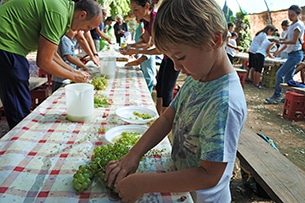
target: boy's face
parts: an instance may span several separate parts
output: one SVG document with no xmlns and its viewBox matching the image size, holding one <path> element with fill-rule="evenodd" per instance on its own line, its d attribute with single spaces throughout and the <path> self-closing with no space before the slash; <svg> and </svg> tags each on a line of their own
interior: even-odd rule
<svg viewBox="0 0 305 203">
<path fill-rule="evenodd" d="M 184 74 L 191 76 L 195 80 L 205 81 L 205 80 L 210 74 L 211 67 L 213 66 L 213 62 L 215 59 L 215 57 L 211 48 L 201 48 L 203 49 L 195 48 L 190 46 L 182 45 L 178 45 L 180 46 L 175 46 L 169 47 L 170 51 L 166 52 L 166 56 L 167 55 L 173 60 L 174 64 L 175 70 L 179 70 Z"/>
</svg>

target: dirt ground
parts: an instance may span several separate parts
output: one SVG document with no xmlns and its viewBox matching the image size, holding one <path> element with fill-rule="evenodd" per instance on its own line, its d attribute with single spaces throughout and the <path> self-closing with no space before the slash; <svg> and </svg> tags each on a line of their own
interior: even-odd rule
<svg viewBox="0 0 305 203">
<path fill-rule="evenodd" d="M 295 164 L 303 170 L 305 170 L 305 164 L 304 160 L 305 156 L 305 121 L 301 121 L 295 122 L 286 120 L 282 118 L 283 104 L 279 104 L 275 105 L 265 104 L 265 99 L 273 94 L 273 88 L 258 89 L 249 84 L 245 84 L 244 90 L 246 97 L 248 108 L 248 116 L 246 124 L 253 129 L 254 132 L 266 135 L 274 141 L 282 154 L 283 154 Z M 272 200 L 260 197 L 248 190 L 243 186 L 240 173 L 240 169 L 238 165 L 238 159 L 237 162 L 235 172 L 236 175 L 232 178 L 231 186 L 232 202 L 237 203 L 269 203 L 273 202 Z M 8 130 L 7 123 L 0 119 L 0 139 Z"/>
<path fill-rule="evenodd" d="M 283 103 L 279 104 L 265 104 L 265 98 L 270 97 L 273 92 L 273 88 L 258 89 L 249 84 L 245 84 L 244 91 L 246 96 L 248 111 L 248 115 L 246 123 L 255 132 L 264 134 L 273 140 L 280 151 L 283 154 L 296 165 L 303 170 L 305 170 L 305 164 L 304 160 L 305 156 L 305 121 L 300 121 L 296 122 L 287 120 L 282 117 L 282 113 L 284 105 Z M 233 200 L 232 202 L 240 203 L 240 202 L 244 203 L 257 202 L 262 203 L 273 202 L 272 200 L 259 197 L 244 187 L 241 180 L 240 169 L 236 163 L 237 166 L 235 170 L 236 174 L 232 179 L 231 186 L 231 191 Z"/>
</svg>

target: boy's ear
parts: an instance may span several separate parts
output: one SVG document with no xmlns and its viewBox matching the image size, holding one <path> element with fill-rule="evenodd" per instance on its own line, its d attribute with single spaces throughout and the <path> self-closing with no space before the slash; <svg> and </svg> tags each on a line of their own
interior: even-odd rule
<svg viewBox="0 0 305 203">
<path fill-rule="evenodd" d="M 220 33 L 215 33 L 214 40 L 214 45 L 212 47 L 213 49 L 217 49 L 217 48 L 221 47 L 224 41 L 222 37 L 222 34 Z"/>
</svg>

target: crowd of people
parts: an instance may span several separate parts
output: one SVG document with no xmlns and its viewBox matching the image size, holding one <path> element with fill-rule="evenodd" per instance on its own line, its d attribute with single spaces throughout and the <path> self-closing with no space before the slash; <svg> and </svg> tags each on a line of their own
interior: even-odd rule
<svg viewBox="0 0 305 203">
<path fill-rule="evenodd" d="M 300 17 L 301 13 L 301 9 L 298 5 L 293 5 L 288 8 L 288 16 L 289 20 L 283 20 L 281 24 L 282 32 L 279 36 L 278 29 L 274 26 L 270 24 L 266 26 L 261 30 L 256 33 L 252 41 L 248 50 L 249 57 L 248 64 L 248 75 L 246 81 L 253 84 L 257 88 L 262 89 L 262 86 L 260 82 L 263 69 L 266 57 L 272 58 L 279 57 L 282 59 L 286 59 L 285 61 L 276 73 L 275 86 L 273 96 L 266 98 L 266 102 L 272 104 L 276 104 L 280 102 L 284 102 L 285 98 L 282 98 L 282 89 L 280 84 L 284 82 L 293 81 L 294 75 L 300 72 L 302 83 L 304 83 L 304 63 L 300 63 L 304 58 L 304 51 L 302 47 L 304 43 L 304 24 Z M 228 34 L 227 53 L 230 60 L 233 61 L 234 55 L 238 49 L 235 42 L 236 38 L 237 38 L 233 31 L 234 24 L 228 22 L 228 27 L 230 34 Z M 298 84 L 298 82 L 294 82 L 293 84 Z"/>
<path fill-rule="evenodd" d="M 150 92 L 156 86 L 157 96 L 156 106 L 160 116 L 130 150 L 128 154 L 117 160 L 112 160 L 107 165 L 105 179 L 110 186 L 114 184 L 114 189 L 119 195 L 123 202 L 134 202 L 146 192 L 191 192 L 195 202 L 231 202 L 231 197 L 229 185 L 235 161 L 239 135 L 246 119 L 247 111 L 245 97 L 237 74 L 232 65 L 235 51 L 239 51 L 236 41 L 238 35 L 234 30 L 234 24 L 226 22 L 222 10 L 214 0 L 163 0 L 156 13 L 154 6 L 158 0 L 130 0 L 131 10 L 138 23 L 136 42 L 124 45 L 120 52 L 126 55 L 134 55 L 138 58 L 126 65 L 140 65 Z M 59 1 L 25 0 L 12 0 L 0 6 L 0 97 L 3 104 L 9 126 L 11 129 L 30 113 L 31 99 L 29 89 L 29 64 L 25 55 L 37 49 L 37 66 L 53 76 L 53 91 L 60 87 L 64 79 L 86 83 L 89 77 L 88 68 L 74 54 L 76 40 L 96 65 L 100 63 L 98 53 L 104 42 L 122 44 L 128 32 L 128 27 L 119 13 L 114 20 L 101 8 L 97 1 L 91 0 Z M 286 52 L 287 60 L 276 73 L 276 87 L 273 95 L 265 100 L 270 103 L 280 102 L 282 91 L 279 84 L 285 80 L 292 79 L 297 66 L 303 58 L 302 45 L 305 25 L 299 19 L 301 8 L 293 4 L 288 10 L 290 23 L 286 20 L 282 22 L 283 35 L 279 39 L 272 37 L 277 29 L 273 25 L 268 25 L 256 34 L 249 49 L 249 78 L 257 88 L 261 88 L 259 81 L 265 58 L 278 56 Z M 135 173 L 142 156 L 161 141 L 171 130 L 173 139 L 172 156 L 175 171 L 163 173 Z M 185 82 L 173 100 L 172 93 L 179 73 L 187 75 Z M 164 56 L 157 75 L 156 71 L 155 54 Z M 305 66 L 302 62 L 297 70 L 305 75 Z M 277 51 L 271 53 L 272 47 L 277 47 Z"/>
</svg>

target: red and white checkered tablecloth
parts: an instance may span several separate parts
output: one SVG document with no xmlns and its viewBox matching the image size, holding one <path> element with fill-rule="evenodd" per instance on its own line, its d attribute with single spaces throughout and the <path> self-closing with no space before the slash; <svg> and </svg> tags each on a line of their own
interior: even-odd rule
<svg viewBox="0 0 305 203">
<path fill-rule="evenodd" d="M 154 103 L 148 90 L 143 76 L 141 71 L 135 68 L 119 68 L 116 72 L 116 78 L 108 80 L 109 84 L 107 89 L 101 92 L 114 102 L 107 108 L 95 108 L 95 119 L 89 122 L 72 122 L 66 119 L 66 115 L 65 92 L 63 87 L 54 93 L 41 104 L 29 115 L 13 129 L 6 134 L 0 141 L 0 202 L 6 203 L 33 202 L 67 203 L 72 202 L 121 202 L 112 200 L 108 190 L 101 185 L 98 181 L 94 180 L 87 191 L 82 194 L 77 194 L 74 189 L 72 183 L 73 175 L 80 165 L 84 165 L 89 161 L 95 147 L 106 143 L 103 132 L 99 132 L 100 128 L 109 129 L 116 126 L 127 124 L 114 114 L 116 109 L 127 105 L 145 106 L 155 111 Z M 161 156 L 149 157 L 144 159 L 140 164 L 139 171 L 162 172 L 169 170 L 170 166 L 170 151 L 171 147 L 168 139 L 164 139 L 157 147 L 160 149 L 167 149 Z M 153 193 L 146 194 L 137 202 L 179 202 L 180 196 L 186 196 L 185 203 L 193 202 L 189 193 L 179 193 L 175 194 L 169 193 Z"/>
</svg>

